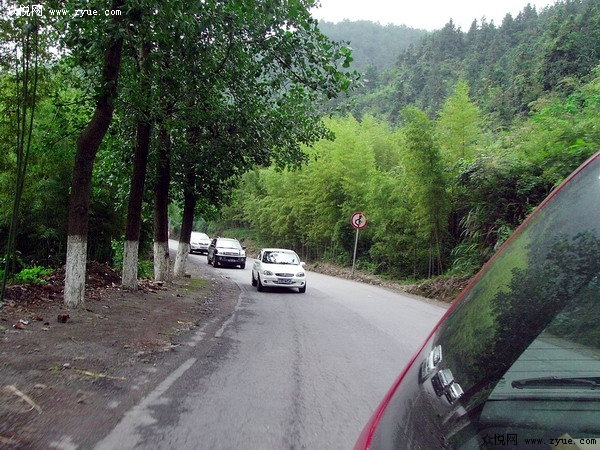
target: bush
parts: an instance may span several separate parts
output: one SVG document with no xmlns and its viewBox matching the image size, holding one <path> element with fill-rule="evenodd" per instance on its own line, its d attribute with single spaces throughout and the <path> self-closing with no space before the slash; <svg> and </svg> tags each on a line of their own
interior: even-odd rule
<svg viewBox="0 0 600 450">
<path fill-rule="evenodd" d="M 142 260 L 138 261 L 138 279 L 152 279 L 154 275 L 154 266 L 152 261 L 146 260 Z"/>
<path fill-rule="evenodd" d="M 12 282 L 20 284 L 41 284 L 46 283 L 45 277 L 54 271 L 53 269 L 47 268 L 40 266 L 35 266 L 23 269 L 13 277 Z"/>
</svg>

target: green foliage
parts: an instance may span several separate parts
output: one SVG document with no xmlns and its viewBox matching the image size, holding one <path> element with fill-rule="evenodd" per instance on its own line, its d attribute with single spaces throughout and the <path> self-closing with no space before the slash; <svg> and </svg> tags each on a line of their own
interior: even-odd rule
<svg viewBox="0 0 600 450">
<path fill-rule="evenodd" d="M 404 109 L 405 126 L 396 130 L 370 116 L 359 122 L 351 118 L 331 120 L 328 124 L 338 137 L 334 142 L 318 142 L 310 152 L 315 158 L 299 172 L 260 170 L 247 175 L 233 197 L 233 204 L 224 214 L 256 231 L 267 245 L 289 245 L 314 258 L 349 264 L 355 236 L 347 221 L 352 211 L 361 210 L 369 217 L 369 225 L 360 234 L 358 258 L 378 273 L 407 278 L 421 278 L 444 271 L 457 275 L 472 275 L 481 267 L 540 202 L 550 193 L 551 189 L 596 150 L 600 149 L 600 140 L 596 124 L 600 117 L 598 88 L 600 84 L 596 77 L 564 99 L 557 96 L 541 98 L 532 117 L 509 132 L 497 134 L 493 143 L 489 134 L 473 131 L 473 140 L 488 146 L 465 154 L 448 152 L 441 158 L 440 123 L 431 121 L 423 111 L 413 107 Z M 448 138 L 453 140 L 462 130 L 447 127 Z M 467 106 L 466 85 L 457 87 L 462 91 L 462 104 Z"/>
<path fill-rule="evenodd" d="M 23 269 L 13 276 L 12 282 L 18 284 L 42 284 L 46 283 L 45 277 L 53 272 L 53 269 L 40 266 L 35 266 Z"/>
<path fill-rule="evenodd" d="M 378 134 L 385 129 L 384 125 L 369 122 L 370 131 L 363 128 L 352 118 L 327 121 L 327 125 L 339 137 L 334 141 L 322 141 L 306 150 L 313 159 L 302 171 L 282 171 L 266 169 L 246 175 L 241 188 L 236 190 L 231 209 L 227 210 L 228 217 L 235 217 L 259 231 L 260 240 L 275 245 L 290 246 L 311 256 L 319 258 L 326 254 L 331 258 L 342 256 L 346 262 L 351 255 L 353 230 L 348 220 L 352 213 L 366 206 L 369 180 L 374 169 L 376 148 L 383 159 L 385 144 Z"/>
<path fill-rule="evenodd" d="M 367 116 L 361 123 L 351 118 L 330 120 L 326 123 L 338 137 L 334 142 L 324 141 L 317 143 L 311 151 L 314 158 L 302 170 L 294 172 L 265 169 L 246 175 L 241 186 L 235 193 L 231 207 L 224 211 L 227 216 L 246 223 L 259 234 L 259 239 L 269 245 L 290 246 L 312 259 L 323 259 L 344 264 L 351 263 L 355 232 L 348 221 L 352 213 L 362 211 L 369 219 L 369 224 L 360 234 L 358 255 L 362 265 L 380 273 L 393 273 L 400 276 L 427 275 L 429 230 L 417 220 L 418 212 L 423 210 L 419 190 L 411 186 L 410 181 L 421 178 L 416 171 L 407 176 L 407 172 L 415 170 L 412 155 L 406 148 L 407 143 L 402 134 L 395 133 L 384 123 Z"/>
<path fill-rule="evenodd" d="M 414 218 L 419 225 L 422 234 L 426 239 L 422 246 L 428 249 L 430 255 L 427 276 L 440 275 L 443 269 L 443 232 L 448 210 L 446 187 L 446 182 L 443 171 L 443 165 L 439 148 L 435 139 L 434 124 L 430 121 L 425 113 L 414 107 L 408 107 L 403 110 L 403 116 L 407 124 L 404 130 L 406 146 L 406 165 L 415 199 Z"/>
<path fill-rule="evenodd" d="M 424 35 L 421 40 L 406 48 L 399 42 L 400 55 L 390 50 L 391 57 L 395 62 L 394 68 L 372 72 L 368 78 L 378 82 L 366 85 L 358 98 L 353 98 L 352 114 L 359 117 L 366 113 L 376 114 L 398 124 L 401 120 L 400 110 L 411 104 L 421 108 L 433 118 L 460 80 L 465 80 L 471 88 L 471 96 L 494 128 L 508 129 L 515 119 L 523 120 L 530 111 L 531 104 L 546 92 L 557 91 L 567 95 L 572 92 L 569 80 L 587 80 L 592 70 L 600 61 L 600 7 L 597 0 L 563 0 L 540 11 L 528 4 L 514 17 L 508 13 L 500 25 L 476 19 L 468 30 L 461 30 L 450 21 L 444 28 Z M 350 40 L 352 47 L 363 48 L 368 47 L 367 37 L 373 33 L 365 33 L 364 41 L 360 34 L 342 27 L 336 38 Z"/>
<path fill-rule="evenodd" d="M 552 186 L 543 178 L 541 167 L 506 156 L 480 158 L 473 162 L 462 166 L 454 181 L 454 215 L 460 217 L 458 227 L 454 231 L 458 244 L 453 250 L 455 271 L 464 270 L 473 271 L 490 258 L 495 251 L 508 236 L 547 195 Z"/>
<path fill-rule="evenodd" d="M 475 153 L 476 145 L 482 134 L 483 122 L 478 107 L 470 100 L 468 83 L 461 79 L 456 85 L 454 92 L 445 100 L 439 112 L 436 125 L 437 129 L 437 136 L 446 164 L 450 165 L 459 159 L 471 159 Z"/>
<path fill-rule="evenodd" d="M 374 186 L 372 201 L 373 213 L 370 217 L 373 243 L 370 249 L 369 253 L 373 261 L 377 263 L 377 272 L 393 274 L 400 277 L 415 276 L 422 276 L 426 270 L 427 262 L 426 258 L 427 246 L 422 244 L 425 239 L 416 222 L 412 220 L 412 214 L 415 204 L 407 194 L 406 185 L 402 183 L 395 184 L 393 175 L 381 180 L 380 186 Z"/>
<path fill-rule="evenodd" d="M 143 259 L 138 261 L 138 279 L 152 279 L 154 275 L 154 265 L 153 261 Z"/>
</svg>

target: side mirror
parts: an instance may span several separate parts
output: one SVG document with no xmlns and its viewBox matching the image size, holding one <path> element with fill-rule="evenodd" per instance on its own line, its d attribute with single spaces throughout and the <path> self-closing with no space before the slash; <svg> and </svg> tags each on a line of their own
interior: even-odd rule
<svg viewBox="0 0 600 450">
<path fill-rule="evenodd" d="M 305 262 L 301 261 L 300 264 L 303 268 L 305 266 Z"/>
</svg>

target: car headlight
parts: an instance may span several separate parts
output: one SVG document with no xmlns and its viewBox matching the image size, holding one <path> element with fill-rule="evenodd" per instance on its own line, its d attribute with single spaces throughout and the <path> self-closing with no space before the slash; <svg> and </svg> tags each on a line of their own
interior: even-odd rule
<svg viewBox="0 0 600 450">
<path fill-rule="evenodd" d="M 265 275 L 269 276 L 273 275 L 273 272 L 272 272 L 268 270 L 264 270 L 263 273 L 263 275 Z"/>
<path fill-rule="evenodd" d="M 296 277 L 304 277 L 305 275 L 305 273 L 304 272 L 300 272 L 296 274 Z"/>
</svg>

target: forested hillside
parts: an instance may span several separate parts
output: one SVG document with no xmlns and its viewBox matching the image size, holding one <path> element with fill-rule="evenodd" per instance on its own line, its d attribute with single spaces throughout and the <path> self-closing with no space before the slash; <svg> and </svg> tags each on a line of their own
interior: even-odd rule
<svg viewBox="0 0 600 450">
<path fill-rule="evenodd" d="M 540 11 L 528 6 L 516 17 L 506 16 L 501 25 L 474 22 L 467 32 L 456 28 L 452 22 L 401 50 L 392 69 L 377 71 L 377 83 L 367 83 L 348 97 L 344 114 L 329 119 L 328 126 L 335 132 L 336 141 L 321 141 L 306 151 L 315 158 L 301 171 L 285 172 L 264 168 L 247 175 L 230 208 L 224 211 L 222 228 L 232 224 L 250 228 L 262 243 L 292 246 L 309 258 L 334 260 L 347 265 L 351 260 L 354 231 L 348 220 L 354 211 L 363 211 L 369 219 L 369 226 L 360 234 L 359 266 L 403 278 L 422 278 L 445 274 L 473 274 L 546 195 L 600 146 L 600 4 L 593 0 L 568 0 Z M 336 36 L 350 40 L 353 47 L 361 48 L 360 33 Z M 396 52 L 389 50 L 389 58 L 396 58 Z"/>
<path fill-rule="evenodd" d="M 470 87 L 470 94 L 496 127 L 508 127 L 515 119 L 520 120 L 528 114 L 540 98 L 549 95 L 570 95 L 581 80 L 588 80 L 600 57 L 600 2 L 593 0 L 563 0 L 539 12 L 532 6 L 525 7 L 515 18 L 508 13 L 500 25 L 474 20 L 469 30 L 458 29 L 451 21 L 442 29 L 427 34 L 418 42 L 406 49 L 403 42 L 398 42 L 399 56 L 392 49 L 388 54 L 395 67 L 378 83 L 367 84 L 370 89 L 358 98 L 351 99 L 360 106 L 350 106 L 355 117 L 367 113 L 384 116 L 396 124 L 400 119 L 400 109 L 409 104 L 413 104 L 434 116 L 459 79 L 466 80 Z M 360 34 L 348 35 L 354 45 L 360 49 Z"/>
<path fill-rule="evenodd" d="M 354 60 L 352 64 L 353 68 L 361 72 L 373 74 L 390 68 L 397 63 L 397 59 L 401 52 L 420 41 L 427 33 L 427 31 L 389 24 L 384 26 L 370 21 L 353 21 L 345 20 L 339 23 L 319 22 L 319 27 L 323 33 L 335 41 L 348 41 L 352 50 L 352 55 Z"/>
</svg>

